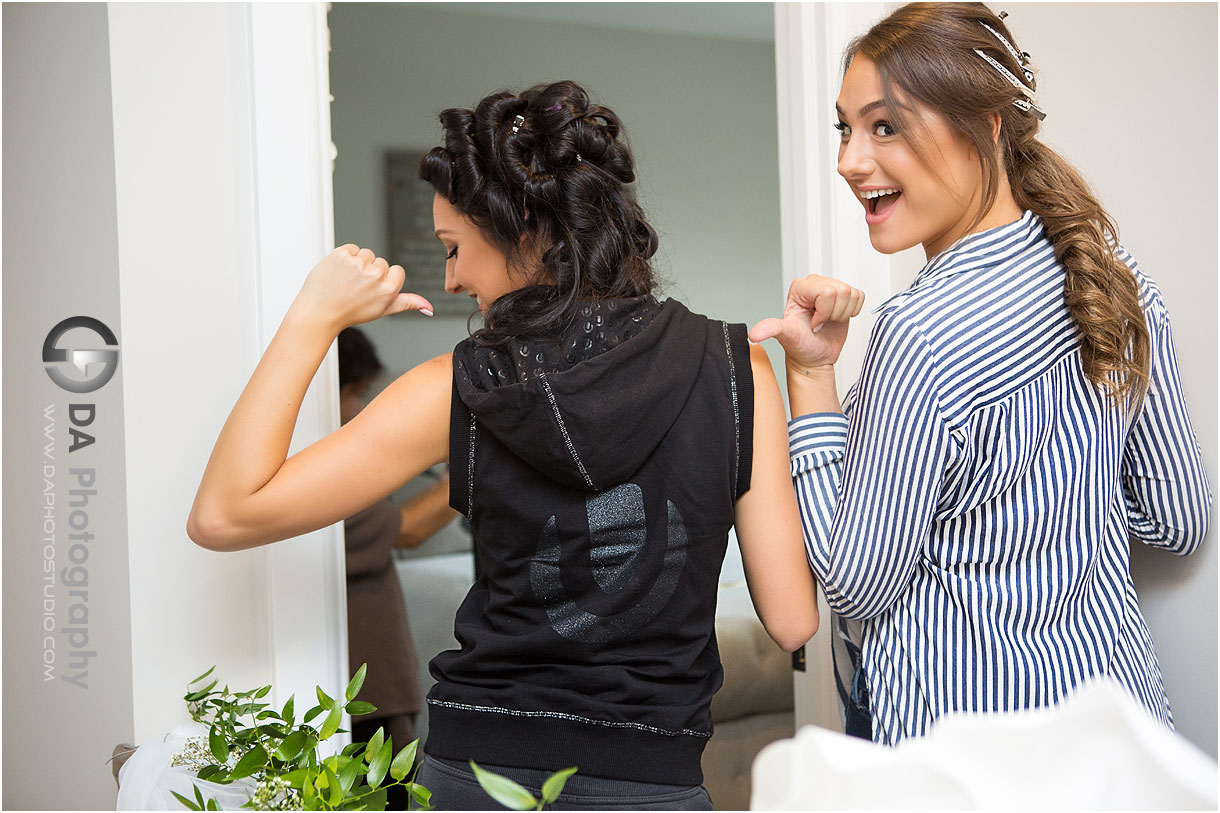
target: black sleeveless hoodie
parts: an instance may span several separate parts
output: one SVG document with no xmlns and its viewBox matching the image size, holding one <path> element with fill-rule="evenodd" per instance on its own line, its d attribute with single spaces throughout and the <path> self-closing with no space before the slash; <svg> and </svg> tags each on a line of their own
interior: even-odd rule
<svg viewBox="0 0 1220 813">
<path fill-rule="evenodd" d="M 454 630 L 461 649 L 442 653 L 430 665 L 437 683 L 429 694 L 430 733 L 425 751 L 437 757 L 551 771 L 577 764 L 584 775 L 667 784 L 701 784 L 700 754 L 712 732 L 709 701 L 723 680 L 713 627 L 717 584 L 736 499 L 749 488 L 752 455 L 753 385 L 745 328 L 690 313 L 680 302 L 643 297 L 588 303 L 563 335 L 544 340 L 521 339 L 493 350 L 466 340 L 455 348 L 451 435 L 451 505 L 470 519 L 480 575 L 458 611 Z"/>
</svg>

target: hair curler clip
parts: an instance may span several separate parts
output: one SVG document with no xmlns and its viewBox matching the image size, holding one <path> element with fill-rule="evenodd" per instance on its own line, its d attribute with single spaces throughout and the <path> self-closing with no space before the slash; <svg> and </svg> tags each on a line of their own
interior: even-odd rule
<svg viewBox="0 0 1220 813">
<path fill-rule="evenodd" d="M 517 115 L 514 120 L 512 127 L 512 131 L 515 135 L 524 123 L 525 119 L 522 115 Z"/>
<path fill-rule="evenodd" d="M 980 24 L 989 31 L 1004 47 L 1011 55 L 1016 63 L 1020 66 L 1025 76 L 1027 83 L 1032 85 L 1034 81 L 1034 75 L 1032 71 L 1026 67 L 1026 63 L 1030 60 L 1030 55 L 1026 52 L 1019 52 L 1002 34 L 984 22 Z"/>
<path fill-rule="evenodd" d="M 1046 116 L 1045 112 L 1028 101 L 1023 99 L 1013 100 L 1013 105 L 1022 110 L 1032 115 L 1040 121 L 1045 120 Z"/>
<path fill-rule="evenodd" d="M 1034 116 L 1040 121 L 1045 120 L 1045 114 L 1036 104 L 1035 92 L 1025 85 L 995 59 L 979 49 L 973 49 L 976 54 L 987 62 L 998 72 L 1014 87 L 1020 90 L 1027 98 L 1013 100 L 1013 105 Z"/>
</svg>

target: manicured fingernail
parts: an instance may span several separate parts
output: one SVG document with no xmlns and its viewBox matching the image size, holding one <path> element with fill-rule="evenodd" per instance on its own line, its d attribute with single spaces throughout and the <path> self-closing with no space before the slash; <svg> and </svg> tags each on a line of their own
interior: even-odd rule
<svg viewBox="0 0 1220 813">
<path fill-rule="evenodd" d="M 430 309 L 420 309 L 420 313 L 430 317 L 434 315 L 433 311 Z"/>
</svg>

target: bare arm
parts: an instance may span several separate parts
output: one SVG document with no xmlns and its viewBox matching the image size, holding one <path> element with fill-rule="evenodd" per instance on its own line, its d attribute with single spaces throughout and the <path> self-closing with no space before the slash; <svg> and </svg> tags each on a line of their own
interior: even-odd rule
<svg viewBox="0 0 1220 813">
<path fill-rule="evenodd" d="M 796 499 L 789 470 L 789 458 L 785 414 L 778 386 L 765 351 L 760 346 L 751 346 L 751 359 L 755 391 L 753 465 L 750 489 L 737 501 L 735 522 L 750 594 L 757 613 L 771 637 L 786 651 L 795 651 L 814 635 L 819 622 L 814 580 L 806 559 Z"/>
<path fill-rule="evenodd" d="M 323 259 L 310 274 L 221 431 L 205 471 L 187 525 L 188 535 L 201 546 L 216 550 L 242 550 L 297 535 L 338 521 L 385 496 L 416 473 L 446 458 L 451 369 L 448 354 L 428 362 L 403 375 L 349 424 L 286 460 L 296 419 L 307 388 L 333 339 L 342 328 L 408 309 L 431 310 L 430 303 L 414 294 L 399 294 L 404 271 L 354 246 L 342 246 Z"/>
<path fill-rule="evenodd" d="M 406 548 L 417 548 L 434 534 L 449 523 L 458 513 L 449 506 L 449 483 L 446 477 L 400 506 L 401 521 L 397 547 Z"/>
</svg>

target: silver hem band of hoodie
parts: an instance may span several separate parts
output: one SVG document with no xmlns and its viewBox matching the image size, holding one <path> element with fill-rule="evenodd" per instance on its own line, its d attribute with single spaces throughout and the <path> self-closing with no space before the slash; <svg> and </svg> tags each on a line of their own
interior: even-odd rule
<svg viewBox="0 0 1220 813">
<path fill-rule="evenodd" d="M 599 720 L 561 712 L 547 711 L 525 711 L 499 707 L 483 706 L 447 701 L 428 699 L 427 703 L 431 705 L 458 710 L 501 714 L 518 717 L 536 718 L 540 717 L 561 719 L 585 724 L 616 728 L 629 728 L 670 737 L 683 736 L 692 736 L 702 738 L 710 738 L 712 734 L 688 729 L 676 730 L 668 730 L 645 724 L 632 722 Z"/>
<path fill-rule="evenodd" d="M 467 522 L 473 522 L 473 512 L 474 475 L 475 455 L 475 448 L 477 424 L 477 418 L 472 414 L 470 423 L 469 444 L 468 467 L 467 473 L 468 489 L 467 516 Z"/>
</svg>

